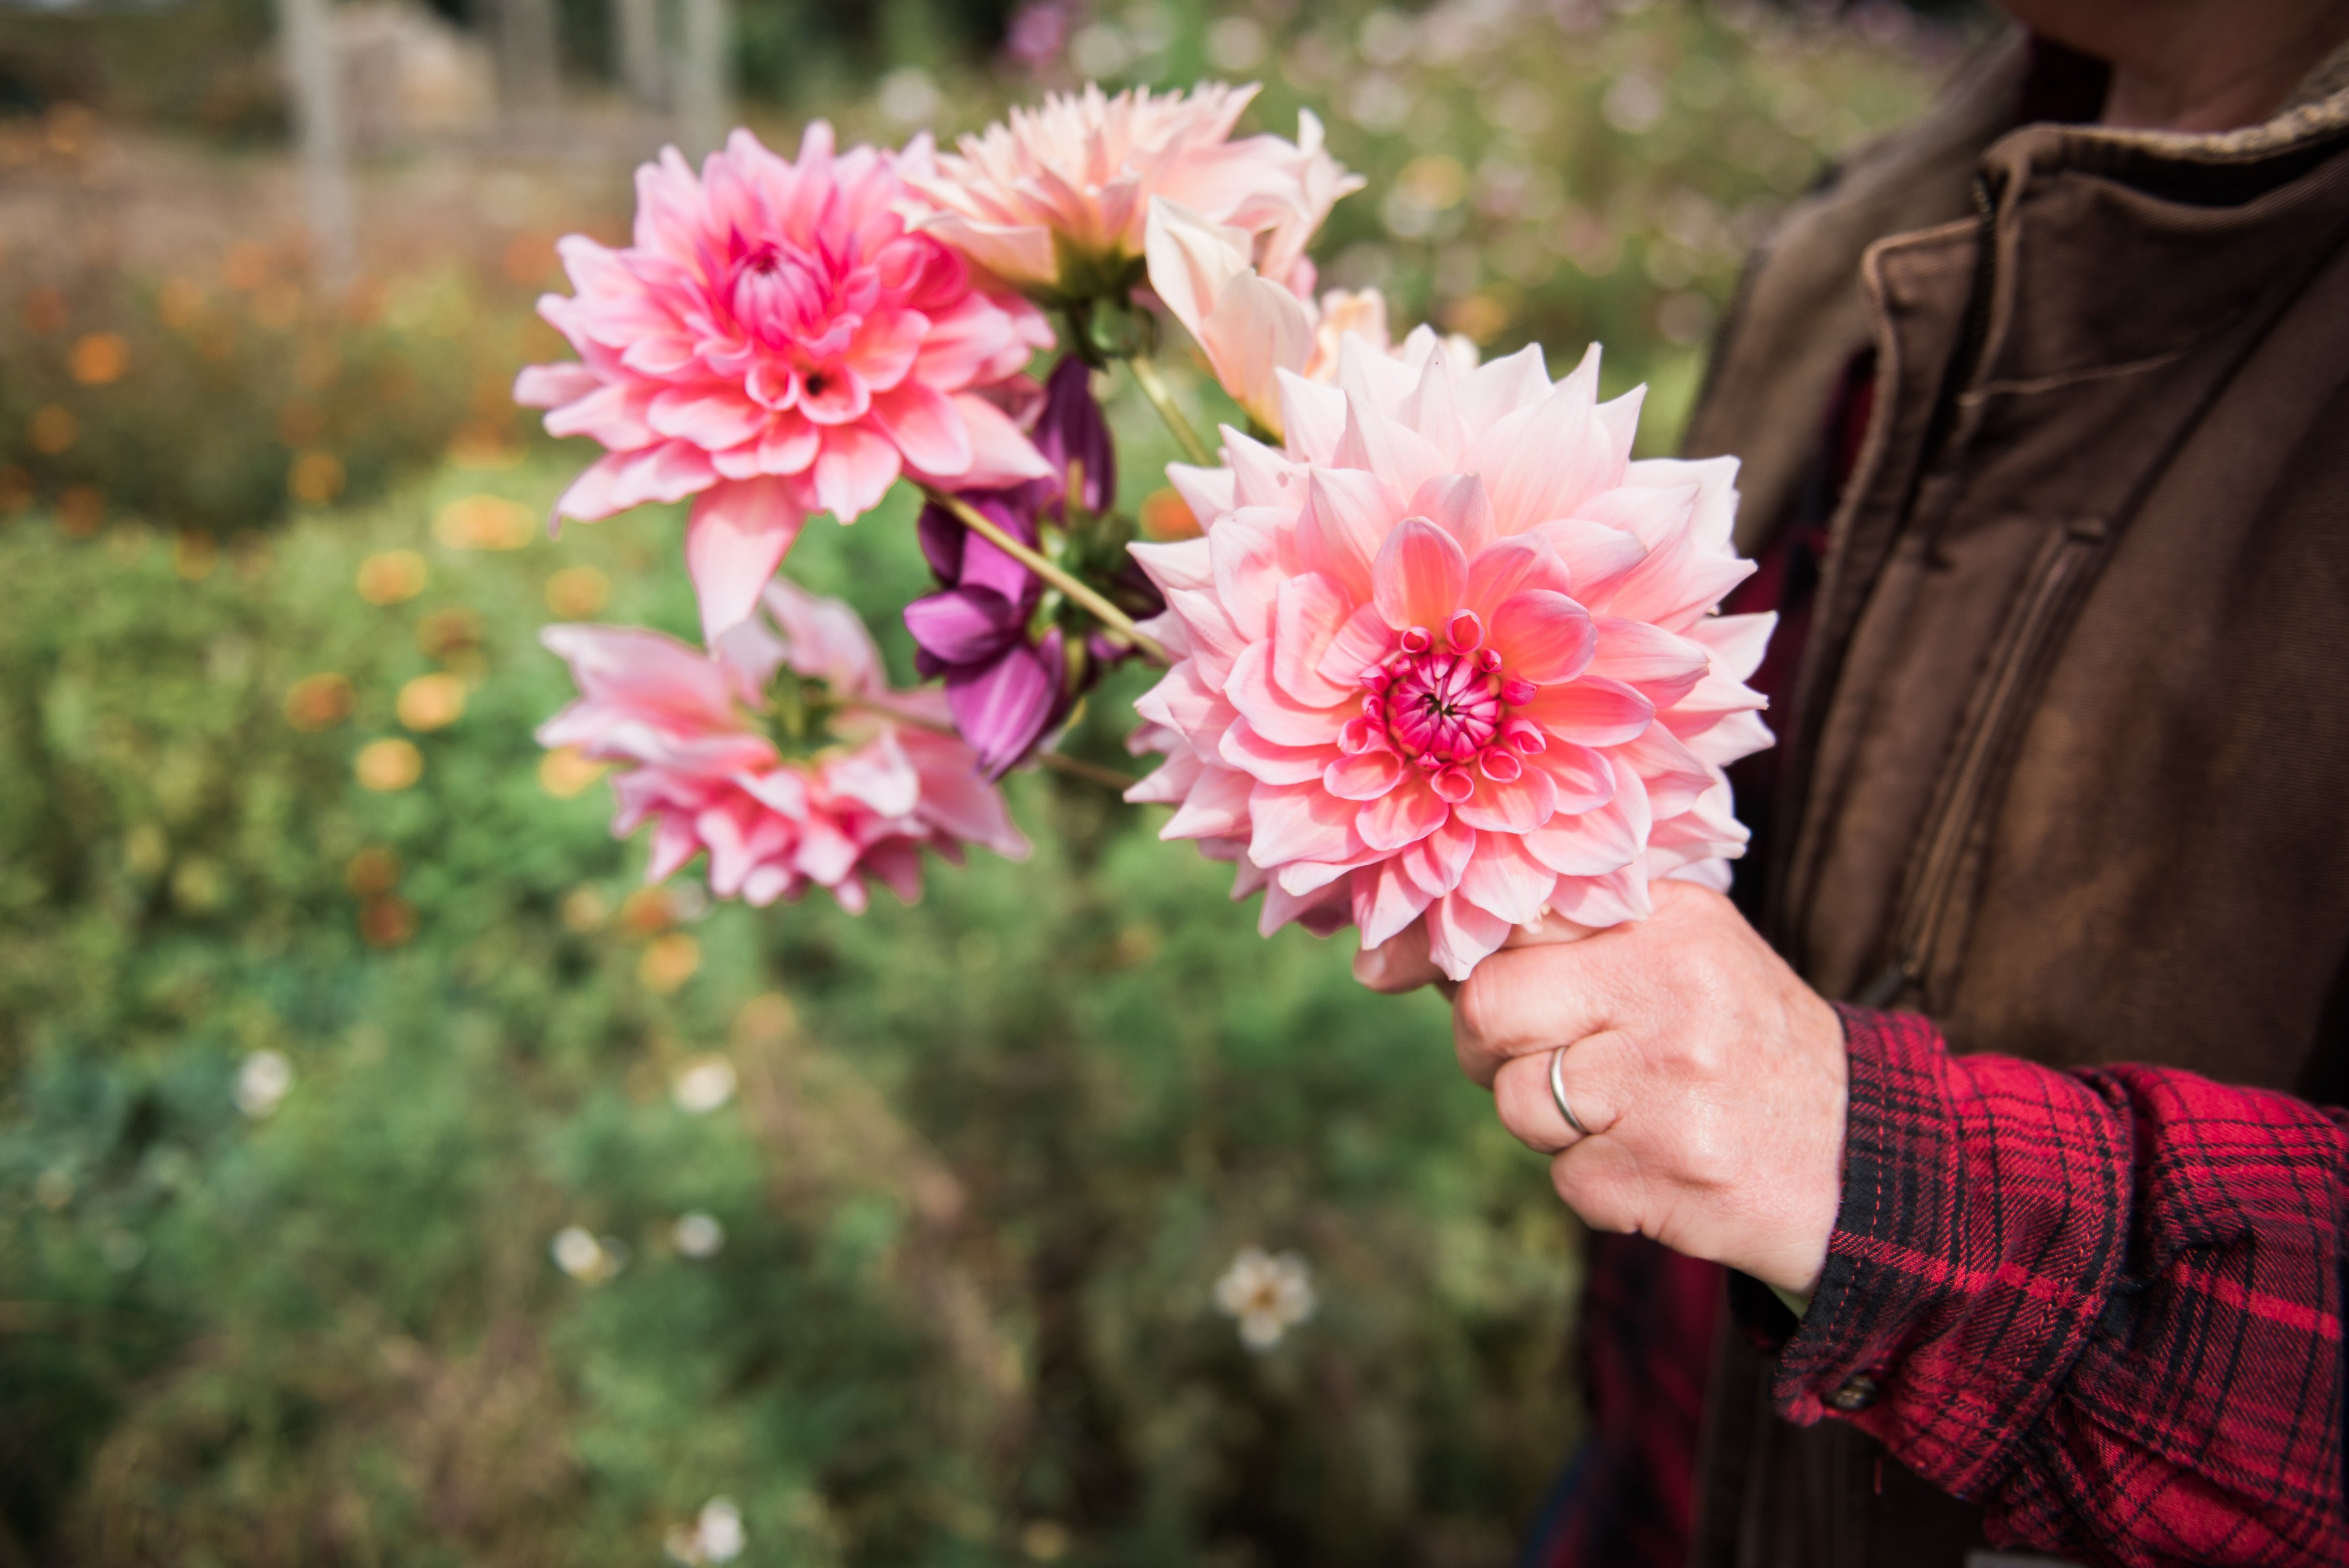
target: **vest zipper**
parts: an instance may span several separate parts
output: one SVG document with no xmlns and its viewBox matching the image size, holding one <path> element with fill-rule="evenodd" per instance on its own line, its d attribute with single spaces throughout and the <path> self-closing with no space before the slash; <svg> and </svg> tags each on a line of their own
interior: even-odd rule
<svg viewBox="0 0 2349 1568">
<path fill-rule="evenodd" d="M 1931 811 L 1918 858 L 1894 924 L 1893 959 L 1854 999 L 1856 1005 L 1878 1009 L 1920 981 L 1957 883 L 1968 839 L 1989 794 L 2013 732 L 2044 668 L 2052 633 L 2064 622 L 2064 610 L 2085 566 L 2103 542 L 2102 531 L 2066 531 L 2044 548 L 2017 602 L 1982 701 Z"/>
</svg>

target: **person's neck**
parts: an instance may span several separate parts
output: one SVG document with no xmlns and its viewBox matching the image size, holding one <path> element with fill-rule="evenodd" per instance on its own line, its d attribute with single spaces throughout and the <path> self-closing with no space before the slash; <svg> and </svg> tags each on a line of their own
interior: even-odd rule
<svg viewBox="0 0 2349 1568">
<path fill-rule="evenodd" d="M 2113 71 L 2099 122 L 2116 128 L 2213 133 L 2261 123 L 2281 110 L 2303 78 L 2349 35 L 2349 5 L 2245 6 L 2192 6 L 2171 26 L 2149 26 L 2141 36 L 2106 52 Z"/>
</svg>

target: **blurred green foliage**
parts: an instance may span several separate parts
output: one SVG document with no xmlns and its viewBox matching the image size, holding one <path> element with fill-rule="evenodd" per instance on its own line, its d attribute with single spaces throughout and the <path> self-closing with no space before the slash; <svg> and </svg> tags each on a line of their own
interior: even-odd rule
<svg viewBox="0 0 2349 1568">
<path fill-rule="evenodd" d="M 487 453 L 516 449 L 523 424 L 508 396 L 513 367 L 548 343 L 514 298 L 489 295 L 469 270 L 449 267 L 367 286 L 338 303 L 319 298 L 296 255 L 246 243 L 226 255 L 217 284 L 184 275 L 151 281 L 94 266 L 25 289 L 0 289 L 0 514 L 47 503 L 75 533 L 93 533 L 110 514 L 217 537 L 273 524 L 288 509 L 380 495 L 391 483 L 440 460 L 453 442 Z"/>
<path fill-rule="evenodd" d="M 713 909 L 689 885 L 641 889 L 642 846 L 610 840 L 606 788 L 539 754 L 529 733 L 568 693 L 536 627 L 583 617 L 692 629 L 673 515 L 655 511 L 546 540 L 537 520 L 582 453 L 523 444 L 502 388 L 546 337 L 478 265 L 380 283 L 331 312 L 304 294 L 290 258 L 242 249 L 152 282 L 104 275 L 0 299 L 0 1562 L 617 1563 L 712 1557 L 706 1503 L 739 1504 L 750 1563 L 1499 1564 L 1572 1439 L 1570 1234 L 1543 1177 L 1453 1067 L 1440 1003 L 1361 994 L 1339 942 L 1257 938 L 1227 874 L 1081 781 L 1020 774 L 1009 788 L 1035 857 L 933 869 L 918 907 Z M 1031 75 L 969 52 L 992 22 L 912 0 L 761 38 L 761 18 L 816 14 L 750 3 L 742 49 L 799 50 L 755 113 L 778 145 L 814 109 L 873 139 L 967 127 L 1073 71 L 1173 85 L 1211 72 L 1270 83 L 1251 123 L 1286 131 L 1308 105 L 1372 185 L 1332 219 L 1323 272 L 1501 349 L 1538 339 L 1559 369 L 1594 335 L 1608 342 L 1610 389 L 1648 379 L 1647 447 L 1673 440 L 1740 252 L 1837 149 L 1920 103 L 1935 57 L 1906 21 L 1863 29 L 1749 7 L 1450 0 L 1434 9 L 1076 7 Z M 895 503 L 852 529 L 811 528 L 792 574 L 861 607 L 903 678 L 911 663 L 895 610 L 925 585 L 905 506 Z M 1311 1268 L 1319 1310 L 1259 1355 L 1213 1303 L 1216 1282 L 1245 1246 L 1296 1251 Z M 1138 674 L 1094 695 L 1071 749 L 1115 767 Z M 1143 408 L 1116 403 L 1129 510 L 1169 454 Z M 268 532 L 310 452 L 333 456 L 341 494 Z M 489 242 L 518 283 L 543 239 L 508 230 Z M 1182 391 L 1203 420 L 1228 408 L 1196 379 Z"/>
<path fill-rule="evenodd" d="M 1569 1434 L 1560 1364 L 1568 1248 L 1539 1162 L 1510 1145 L 1451 1064 L 1441 1006 L 1358 992 L 1340 950 L 1293 932 L 1260 942 L 1213 867 L 1086 784 L 1023 776 L 1013 792 L 1035 858 L 933 869 L 924 902 L 851 919 L 825 901 L 764 913 L 630 892 L 641 850 L 607 838 L 605 789 L 551 796 L 528 732 L 565 697 L 562 669 L 533 644 L 552 576 L 574 609 L 602 573 L 613 618 L 690 626 L 671 518 L 642 516 L 502 552 L 447 548 L 425 524 L 481 479 L 455 474 L 367 513 L 303 523 L 187 580 L 184 556 L 130 526 L 86 543 L 27 519 L 0 536 L 0 1052 L 11 1085 L 0 1155 L 0 1518 L 19 1545 L 92 1562 L 644 1562 L 713 1494 L 741 1505 L 756 1563 L 970 1563 L 1420 1562 L 1442 1542 L 1496 1562 Z M 1321 1309 L 1268 1355 L 1246 1353 L 1209 1293 L 1235 1252 L 1252 1242 L 1303 1252 Z M 799 574 L 885 618 L 921 574 L 903 508 L 806 539 Z M 457 722 L 411 737 L 394 717 L 406 683 L 440 672 L 469 689 Z M 378 607 L 354 590 L 364 562 L 399 548 L 424 557 L 422 592 Z M 379 794 L 353 776 L 365 745 L 398 737 L 419 748 L 421 779 Z M 714 1052 L 740 1081 L 730 1102 L 697 1116 L 675 1102 L 678 1075 Z M 549 1244 L 580 1225 L 626 1263 L 597 1283 L 565 1277 Z M 724 1229 L 716 1257 L 680 1256 L 674 1226 L 696 1211 Z M 492 488 L 543 507 L 555 477 L 543 463 L 498 475 Z M 273 1051 L 292 1067 L 280 1106 L 249 1070 L 239 1111 L 240 1065 Z M 349 683 L 349 717 L 304 699 L 326 671 Z"/>
</svg>

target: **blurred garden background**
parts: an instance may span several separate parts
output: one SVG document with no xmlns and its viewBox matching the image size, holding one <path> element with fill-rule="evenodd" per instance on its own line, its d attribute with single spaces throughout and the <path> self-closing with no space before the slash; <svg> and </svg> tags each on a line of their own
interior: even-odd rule
<svg viewBox="0 0 2349 1568">
<path fill-rule="evenodd" d="M 917 907 L 712 908 L 691 873 L 648 888 L 595 769 L 531 742 L 569 689 L 538 628 L 604 617 L 693 631 L 673 514 L 656 510 L 547 537 L 550 499 L 585 457 L 541 437 L 506 397 L 515 367 L 559 352 L 531 312 L 562 233 L 625 234 L 632 164 L 668 139 L 703 146 L 738 118 L 785 150 L 817 113 L 860 139 L 966 131 L 1048 86 L 1262 79 L 1249 125 L 1288 132 L 1309 106 L 1371 189 L 1341 203 L 1319 250 L 1323 275 L 1499 351 L 1537 339 L 1559 366 L 1602 338 L 1610 389 L 1648 382 L 1647 445 L 1669 451 L 1744 252 L 1844 149 L 1919 109 L 1982 25 L 1971 10 L 1624 0 L 1450 0 L 1422 9 L 1331 0 L 23 0 L 0 13 L 0 1563 L 1506 1564 L 1574 1442 L 1574 1237 L 1544 1178 L 1454 1067 L 1441 1002 L 1359 993 L 1344 940 L 1258 940 L 1218 867 L 1083 779 L 1019 774 L 1009 791 L 1035 858 L 932 867 Z M 924 587 L 905 505 L 809 529 L 792 571 L 863 607 L 902 677 L 912 661 L 889 609 Z M 332 144 L 299 157 L 284 36 L 336 86 Z M 1120 407 L 1125 506 L 1142 509 L 1166 452 L 1146 410 Z M 1216 1290 L 1247 1248 L 1285 1307 L 1247 1342 Z M 1118 766 L 1133 681 L 1095 694 L 1069 750 Z"/>
</svg>

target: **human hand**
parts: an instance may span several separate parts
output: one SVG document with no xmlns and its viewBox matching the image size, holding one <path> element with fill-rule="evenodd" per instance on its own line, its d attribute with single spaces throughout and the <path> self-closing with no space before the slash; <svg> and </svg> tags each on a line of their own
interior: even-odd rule
<svg viewBox="0 0 2349 1568">
<path fill-rule="evenodd" d="M 1494 1092 L 1503 1125 L 1532 1148 L 1553 1155 L 1551 1176 L 1559 1196 L 1595 1229 L 1641 1232 L 1686 1255 L 1720 1262 L 1794 1293 L 1809 1293 L 1821 1273 L 1838 1205 L 1848 1070 L 1840 1020 L 1757 935 L 1724 897 L 1690 883 L 1659 882 L 1650 919 L 1594 933 L 1563 926 L 1520 937 L 1483 961 L 1454 992 L 1455 1045 L 1464 1072 Z M 1409 934 L 1359 958 L 1356 974 L 1374 989 L 1400 992 L 1440 978 Z M 1588 1135 L 1577 1134 L 1557 1109 L 1547 1078 L 1558 1047 L 1564 1095 Z"/>
</svg>

